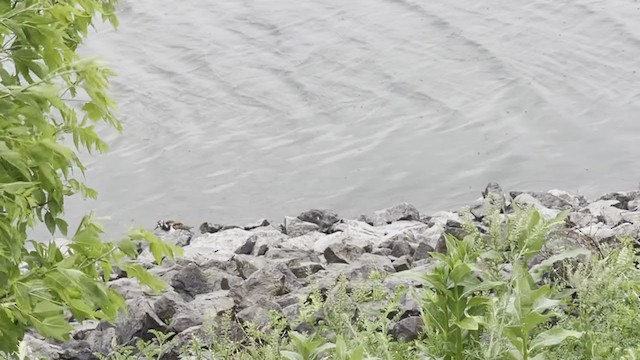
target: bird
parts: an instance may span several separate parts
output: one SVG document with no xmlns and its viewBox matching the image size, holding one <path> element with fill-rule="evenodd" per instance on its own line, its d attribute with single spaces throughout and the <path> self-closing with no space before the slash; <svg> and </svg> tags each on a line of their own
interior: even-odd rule
<svg viewBox="0 0 640 360">
<path fill-rule="evenodd" d="M 159 229 L 165 231 L 170 232 L 178 230 L 183 230 L 190 231 L 192 227 L 186 225 L 180 222 L 178 222 L 171 220 L 159 220 L 156 225 L 154 229 Z"/>
</svg>

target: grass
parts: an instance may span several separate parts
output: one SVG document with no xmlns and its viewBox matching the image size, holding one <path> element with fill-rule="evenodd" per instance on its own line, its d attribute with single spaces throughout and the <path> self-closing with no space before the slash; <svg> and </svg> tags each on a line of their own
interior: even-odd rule
<svg viewBox="0 0 640 360">
<path fill-rule="evenodd" d="M 468 234 L 463 240 L 446 236 L 447 254 L 433 254 L 436 267 L 429 274 L 410 271 L 392 275 L 373 273 L 367 282 L 349 283 L 344 276 L 338 278 L 333 289 L 323 292 L 317 288 L 301 301 L 299 316 L 295 321 L 286 320 L 282 314 L 272 312 L 269 327 L 259 328 L 251 324 L 238 324 L 229 313 L 219 317 L 203 336 L 194 337 L 178 349 L 171 335 L 156 333 L 155 341 L 141 342 L 135 347 L 119 347 L 112 354 L 99 356 L 102 360 L 145 359 L 163 359 L 170 351 L 184 359 L 222 359 L 307 360 L 332 359 L 349 360 L 382 359 L 388 360 L 431 359 L 457 360 L 462 359 L 635 359 L 640 356 L 640 271 L 637 266 L 640 258 L 631 241 L 622 239 L 618 245 L 589 252 L 573 249 L 560 230 L 565 214 L 546 221 L 535 209 L 516 208 L 507 218 L 496 209 L 488 215 L 487 231 L 482 232 L 469 220 L 464 224 Z M 389 332 L 390 326 L 398 320 L 400 299 L 405 295 L 412 296 L 419 302 L 425 327 L 417 340 L 403 342 L 394 341 Z M 398 287 L 391 295 L 383 283 L 388 275 L 421 281 L 423 288 Z M 548 259 L 533 266 L 532 261 L 541 256 Z"/>
</svg>

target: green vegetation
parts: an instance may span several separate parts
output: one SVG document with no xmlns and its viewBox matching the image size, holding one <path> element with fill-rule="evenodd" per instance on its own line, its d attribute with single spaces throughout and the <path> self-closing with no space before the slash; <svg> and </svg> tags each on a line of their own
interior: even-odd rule
<svg viewBox="0 0 640 360">
<path fill-rule="evenodd" d="M 237 324 L 229 314 L 218 317 L 215 331 L 211 328 L 206 336 L 195 337 L 180 347 L 181 359 L 386 359 L 390 360 L 426 359 L 635 359 L 640 353 L 640 331 L 636 323 L 640 313 L 638 255 L 630 240 L 593 254 L 583 249 L 569 247 L 558 230 L 566 214 L 545 221 L 536 210 L 516 208 L 505 220 L 497 211 L 490 215 L 489 231 L 481 233 L 470 223 L 465 226 L 470 234 L 461 240 L 447 236 L 447 254 L 434 253 L 435 268 L 429 273 L 409 271 L 392 276 L 420 280 L 424 285 L 423 289 L 399 287 L 394 294 L 388 295 L 383 274 L 373 272 L 370 280 L 353 284 L 340 276 L 333 288 L 323 295 L 318 288 L 301 301 L 298 321 L 287 324 L 281 314 L 273 313 L 269 328 L 259 329 L 251 324 Z M 391 324 L 398 320 L 399 300 L 407 292 L 419 300 L 425 325 L 418 339 L 402 342 L 393 340 L 389 331 Z M 132 347 L 126 347 L 103 359 L 160 359 L 147 350 L 137 354 Z M 162 346 L 168 351 L 179 344 L 162 334 Z M 294 331 L 301 324 L 313 324 L 313 331 L 304 333 Z M 139 348 L 157 349 L 159 345 L 153 342 L 140 342 Z M 531 262 L 539 255 L 547 260 Z M 240 330 L 240 335 L 232 336 L 232 329 Z"/>
<path fill-rule="evenodd" d="M 95 134 L 94 125 L 104 123 L 119 131 L 121 126 L 114 116 L 114 104 L 107 94 L 110 71 L 97 61 L 79 58 L 76 51 L 97 14 L 115 26 L 114 0 L 0 0 L 0 154 L 0 352 L 14 352 L 27 329 L 34 329 L 46 337 L 61 340 L 67 339 L 70 330 L 69 319 L 113 319 L 124 304 L 122 297 L 105 285 L 114 264 L 154 289 L 160 290 L 163 286 L 144 269 L 125 260 L 137 256 L 135 240 L 146 240 L 158 262 L 164 256 L 173 256 L 174 248 L 166 245 L 150 234 L 140 230 L 133 231 L 127 239 L 116 243 L 100 241 L 101 227 L 88 216 L 84 218 L 66 246 L 29 239 L 29 230 L 44 222 L 50 232 L 67 236 L 67 222 L 63 219 L 65 198 L 77 194 L 92 198 L 97 194 L 81 182 L 85 169 L 78 156 L 79 151 L 106 151 L 107 145 Z"/>
</svg>

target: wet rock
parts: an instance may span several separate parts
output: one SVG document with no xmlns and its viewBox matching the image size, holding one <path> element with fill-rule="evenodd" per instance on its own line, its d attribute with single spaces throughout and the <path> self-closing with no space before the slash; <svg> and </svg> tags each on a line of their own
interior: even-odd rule
<svg viewBox="0 0 640 360">
<path fill-rule="evenodd" d="M 408 256 L 404 255 L 394 260 L 392 264 L 396 272 L 399 272 L 409 270 L 411 267 L 411 262 Z"/>
<path fill-rule="evenodd" d="M 297 218 L 291 217 L 285 217 L 284 226 L 287 235 L 292 237 L 296 237 L 301 236 L 314 231 L 319 231 L 320 227 L 314 223 L 303 221 Z"/>
<path fill-rule="evenodd" d="M 312 223 L 318 225 L 320 232 L 326 233 L 330 233 L 333 225 L 340 220 L 338 214 L 331 210 L 312 209 L 302 213 L 298 215 L 298 219 L 305 222 Z"/>
<path fill-rule="evenodd" d="M 346 243 L 338 243 L 336 244 L 332 244 L 326 248 L 323 254 L 327 263 L 351 263 L 358 260 L 361 255 L 365 253 L 365 250 L 361 247 L 356 246 Z"/>
<path fill-rule="evenodd" d="M 420 316 L 412 316 L 401 320 L 392 326 L 390 333 L 393 338 L 397 341 L 405 342 L 415 340 L 418 338 L 421 332 L 424 327 L 424 322 Z"/>
<path fill-rule="evenodd" d="M 405 202 L 386 209 L 381 210 L 374 212 L 373 219 L 373 226 L 379 226 L 391 223 L 396 221 L 403 220 L 413 220 L 420 221 L 420 215 L 418 211 L 414 206 L 410 204 Z"/>
</svg>

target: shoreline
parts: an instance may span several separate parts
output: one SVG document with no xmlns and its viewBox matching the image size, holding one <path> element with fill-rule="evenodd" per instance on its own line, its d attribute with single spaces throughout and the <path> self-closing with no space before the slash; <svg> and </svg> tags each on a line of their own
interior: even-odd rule
<svg viewBox="0 0 640 360">
<path fill-rule="evenodd" d="M 198 228 L 186 229 L 155 230 L 163 240 L 182 246 L 184 254 L 173 261 L 166 260 L 156 265 L 148 249 L 142 249 L 137 261 L 169 285 L 163 294 L 152 294 L 121 272 L 113 274 L 108 285 L 119 291 L 127 301 L 128 313 L 114 324 L 92 321 L 76 324 L 72 342 L 52 344 L 31 334 L 26 338 L 30 348 L 45 353 L 48 358 L 91 358 L 93 352 L 110 353 L 113 344 L 131 344 L 139 338 L 148 338 L 150 330 L 175 333 L 175 337 L 184 345 L 191 335 L 204 336 L 204 327 L 215 323 L 225 314 L 231 314 L 237 326 L 252 323 L 259 327 L 267 327 L 271 310 L 281 313 L 291 330 L 304 331 L 295 319 L 300 315 L 300 302 L 310 296 L 316 287 L 331 293 L 343 277 L 351 287 L 364 283 L 374 274 L 383 274 L 381 284 L 390 297 L 400 286 L 415 287 L 415 282 L 398 278 L 394 274 L 410 271 L 429 272 L 435 267 L 433 252 L 446 253 L 445 232 L 461 239 L 470 233 L 470 227 L 480 234 L 488 234 L 491 230 L 488 220 L 500 221 L 514 214 L 517 204 L 535 208 L 544 219 L 553 219 L 563 212 L 567 212 L 557 237 L 546 239 L 544 256 L 537 256 L 531 267 L 551 257 L 557 249 L 569 246 L 586 252 L 597 251 L 606 244 L 613 244 L 623 237 L 640 238 L 640 190 L 605 194 L 589 202 L 585 197 L 558 190 L 543 192 L 504 192 L 498 184 L 490 183 L 482 194 L 483 198 L 470 204 L 465 211 L 442 211 L 427 215 L 421 213 L 409 203 L 403 203 L 353 219 L 344 219 L 331 210 L 312 209 L 293 217 L 286 216 L 282 224 L 271 224 L 265 220 L 243 226 L 228 226 L 204 223 Z M 415 301 L 406 296 L 401 299 L 400 308 L 402 315 L 391 327 L 391 334 L 396 341 L 407 341 L 417 338 L 421 325 Z"/>
</svg>

